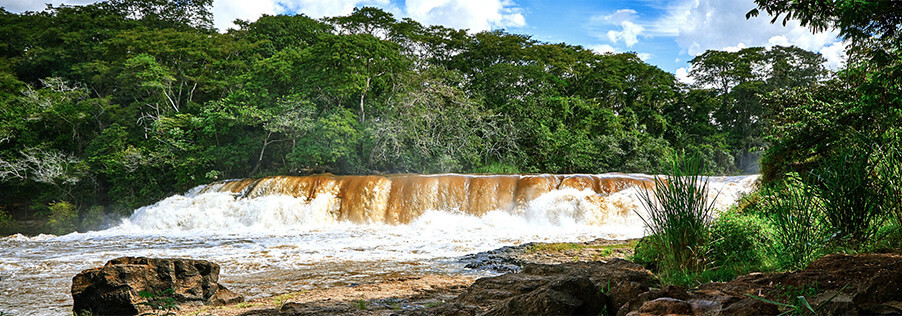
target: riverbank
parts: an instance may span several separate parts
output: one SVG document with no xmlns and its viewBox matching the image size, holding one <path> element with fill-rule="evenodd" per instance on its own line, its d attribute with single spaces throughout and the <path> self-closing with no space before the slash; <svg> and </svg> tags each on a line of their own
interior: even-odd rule
<svg viewBox="0 0 902 316">
<path fill-rule="evenodd" d="M 462 260 L 467 261 L 467 267 L 482 274 L 422 274 L 384 278 L 370 283 L 289 292 L 268 297 L 252 299 L 241 303 L 217 307 L 195 306 L 185 306 L 178 311 L 178 315 L 214 315 L 218 316 L 257 315 L 389 315 L 401 312 L 413 312 L 440 305 L 460 295 L 479 277 L 517 271 L 526 264 L 555 264 L 585 261 L 604 261 L 616 258 L 626 258 L 632 254 L 637 240 L 617 240 L 598 239 L 587 242 L 551 243 L 539 242 L 510 246 L 466 256 Z"/>
</svg>

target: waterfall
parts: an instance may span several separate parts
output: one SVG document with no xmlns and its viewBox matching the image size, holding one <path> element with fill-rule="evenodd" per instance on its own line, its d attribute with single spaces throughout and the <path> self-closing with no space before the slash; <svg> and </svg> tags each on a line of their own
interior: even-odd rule
<svg viewBox="0 0 902 316">
<path fill-rule="evenodd" d="M 195 188 L 185 194 L 171 197 L 152 205 L 138 209 L 123 225 L 132 229 L 157 230 L 249 229 L 309 229 L 341 223 L 365 224 L 407 225 L 417 221 L 426 213 L 433 212 L 480 218 L 497 213 L 539 224 L 573 223 L 596 226 L 618 222 L 635 222 L 636 212 L 642 211 L 638 203 L 638 190 L 654 186 L 654 176 L 641 174 L 609 173 L 605 174 L 479 175 L 451 174 L 426 175 L 406 174 L 380 176 L 339 176 L 328 174 L 308 176 L 278 176 L 255 179 L 226 180 Z M 738 193 L 750 190 L 756 176 L 712 177 L 710 183 L 721 208 L 732 204 Z"/>
</svg>

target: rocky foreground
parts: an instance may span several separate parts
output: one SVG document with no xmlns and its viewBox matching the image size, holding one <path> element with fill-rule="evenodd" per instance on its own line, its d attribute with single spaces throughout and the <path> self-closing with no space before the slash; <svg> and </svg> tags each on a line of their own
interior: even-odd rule
<svg viewBox="0 0 902 316">
<path fill-rule="evenodd" d="M 802 271 L 787 273 L 756 273 L 740 277 L 730 282 L 705 284 L 689 290 L 673 286 L 663 286 L 652 273 L 641 266 L 619 258 L 630 253 L 634 242 L 615 242 L 599 240 L 587 243 L 557 244 L 531 244 L 504 248 L 467 257 L 471 268 L 510 272 L 502 275 L 477 279 L 473 276 L 436 275 L 406 276 L 371 283 L 290 293 L 223 306 L 183 305 L 177 313 L 193 315 L 506 315 L 774 315 L 794 309 L 807 309 L 806 303 L 820 315 L 844 315 L 855 314 L 878 315 L 902 314 L 902 252 L 826 256 L 814 262 Z"/>
</svg>

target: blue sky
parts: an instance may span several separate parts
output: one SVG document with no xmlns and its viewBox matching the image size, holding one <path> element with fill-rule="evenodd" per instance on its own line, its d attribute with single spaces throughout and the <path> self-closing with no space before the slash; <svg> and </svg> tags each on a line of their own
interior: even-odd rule
<svg viewBox="0 0 902 316">
<path fill-rule="evenodd" d="M 635 52 L 645 61 L 688 81 L 686 74 L 689 60 L 708 49 L 721 50 L 737 50 L 744 47 L 783 45 L 795 45 L 808 50 L 822 53 L 828 60 L 828 68 L 838 68 L 842 62 L 844 45 L 833 32 L 813 34 L 793 21 L 786 25 L 769 23 L 771 18 L 765 14 L 747 21 L 744 14 L 755 6 L 752 0 L 594 0 L 305 0 L 214 0 L 213 12 L 216 26 L 221 30 L 231 27 L 233 19 L 254 20 L 263 14 L 291 14 L 302 13 L 315 18 L 348 14 L 357 6 L 374 6 L 393 13 L 398 18 L 409 17 L 427 25 L 437 24 L 458 28 L 465 28 L 474 32 L 493 29 L 504 29 L 512 33 L 528 34 L 541 41 L 579 45 L 601 52 Z M 13 12 L 43 9 L 48 1 L 18 0 L 0 0 L 0 5 Z M 95 2 L 94 0 L 72 0 L 64 3 L 79 4 Z"/>
</svg>

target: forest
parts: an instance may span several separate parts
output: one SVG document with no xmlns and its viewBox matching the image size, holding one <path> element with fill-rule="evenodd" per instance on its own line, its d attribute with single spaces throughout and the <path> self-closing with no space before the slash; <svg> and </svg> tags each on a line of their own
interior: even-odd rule
<svg viewBox="0 0 902 316">
<path fill-rule="evenodd" d="M 847 65 L 838 71 L 825 69 L 823 56 L 796 47 L 746 48 L 735 52 L 708 51 L 690 60 L 692 84 L 682 83 L 669 73 L 642 61 L 635 53 L 598 53 L 580 46 L 546 42 L 501 30 L 478 32 L 426 25 L 371 7 L 356 8 L 351 15 L 314 19 L 301 15 L 264 16 L 255 21 L 237 21 L 238 29 L 216 30 L 212 25 L 212 0 L 113 0 L 82 6 L 48 6 L 45 11 L 17 13 L 0 10 L 0 192 L 0 231 L 24 231 L 16 222 L 50 220 L 46 230 L 61 232 L 95 228 L 107 214 L 127 215 L 132 209 L 216 180 L 273 175 L 423 173 L 578 173 L 637 172 L 655 174 L 668 171 L 668 158 L 678 154 L 699 158 L 707 174 L 762 173 L 764 180 L 776 183 L 791 174 L 805 173 L 838 157 L 840 148 L 861 149 L 850 154 L 897 153 L 902 116 L 898 8 L 879 8 L 866 13 L 832 11 L 826 15 L 782 7 L 779 1 L 758 1 L 770 13 L 793 12 L 815 30 L 837 26 L 851 43 Z"/>
</svg>

